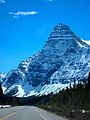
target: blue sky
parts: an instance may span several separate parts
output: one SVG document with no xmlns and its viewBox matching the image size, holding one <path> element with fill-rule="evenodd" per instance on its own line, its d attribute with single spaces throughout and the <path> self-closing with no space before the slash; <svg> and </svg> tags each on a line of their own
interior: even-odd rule
<svg viewBox="0 0 90 120">
<path fill-rule="evenodd" d="M 46 40 L 47 40 L 50 33 L 53 27 L 59 23 L 63 23 L 69 25 L 75 33 L 79 36 L 84 39 L 90 39 L 90 0 L 0 0 L 0 72 L 7 72 L 11 70 L 11 69 L 15 69 L 22 60 L 24 60 L 30 56 L 31 56 L 41 50 L 44 45 Z"/>
</svg>

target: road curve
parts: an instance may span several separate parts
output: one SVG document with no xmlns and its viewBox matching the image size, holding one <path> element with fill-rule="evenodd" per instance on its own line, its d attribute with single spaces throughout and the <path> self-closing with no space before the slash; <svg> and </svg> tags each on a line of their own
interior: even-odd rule
<svg viewBox="0 0 90 120">
<path fill-rule="evenodd" d="M 69 120 L 65 118 L 64 118 L 52 113 L 47 111 L 34 106 L 19 106 L 15 107 L 7 108 L 0 109 L 0 120 Z"/>
</svg>

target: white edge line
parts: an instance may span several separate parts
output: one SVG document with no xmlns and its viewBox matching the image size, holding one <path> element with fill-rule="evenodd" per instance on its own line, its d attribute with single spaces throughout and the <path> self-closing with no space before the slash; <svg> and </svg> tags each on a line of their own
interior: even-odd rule
<svg viewBox="0 0 90 120">
<path fill-rule="evenodd" d="M 34 109 L 44 120 L 48 120 L 46 117 L 41 114 L 41 112 L 35 109 Z"/>
<path fill-rule="evenodd" d="M 47 120 L 46 117 L 45 117 L 40 113 L 38 114 L 45 120 Z"/>
</svg>

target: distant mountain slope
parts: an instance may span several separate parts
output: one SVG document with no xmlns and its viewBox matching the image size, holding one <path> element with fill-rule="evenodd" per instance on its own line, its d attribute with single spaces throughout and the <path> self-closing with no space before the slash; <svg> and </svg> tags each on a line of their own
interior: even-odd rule
<svg viewBox="0 0 90 120">
<path fill-rule="evenodd" d="M 3 87 L 7 88 L 6 89 L 5 94 L 18 96 L 19 97 L 25 97 L 33 95 L 40 95 L 47 94 L 52 92 L 55 93 L 59 91 L 60 91 L 60 89 L 64 88 L 69 85 L 70 81 L 73 81 L 74 77 L 75 78 L 78 80 L 86 78 L 90 69 L 90 46 L 87 44 L 77 36 L 75 34 L 69 27 L 69 26 L 62 24 L 57 24 L 59 25 L 55 26 L 48 39 L 45 44 L 44 48 L 39 52 L 35 55 L 31 57 L 29 57 L 26 61 L 22 61 L 19 65 L 17 69 L 11 71 L 6 75 L 5 80 L 3 83 Z"/>
</svg>

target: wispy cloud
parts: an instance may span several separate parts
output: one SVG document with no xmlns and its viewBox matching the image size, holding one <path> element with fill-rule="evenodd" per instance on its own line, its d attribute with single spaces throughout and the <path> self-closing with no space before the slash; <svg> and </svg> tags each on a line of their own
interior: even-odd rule
<svg viewBox="0 0 90 120">
<path fill-rule="evenodd" d="M 5 0 L 0 0 L 0 4 L 1 4 L 5 3 Z"/>
<path fill-rule="evenodd" d="M 38 14 L 38 12 L 34 11 L 30 11 L 22 12 L 24 11 L 19 11 L 15 13 L 14 12 L 10 12 L 8 13 L 14 17 L 14 18 L 22 16 L 26 16 Z"/>
<path fill-rule="evenodd" d="M 44 1 L 52 2 L 55 0 L 46 0 Z"/>
<path fill-rule="evenodd" d="M 49 0 L 47 1 L 52 2 L 54 0 Z"/>
</svg>

